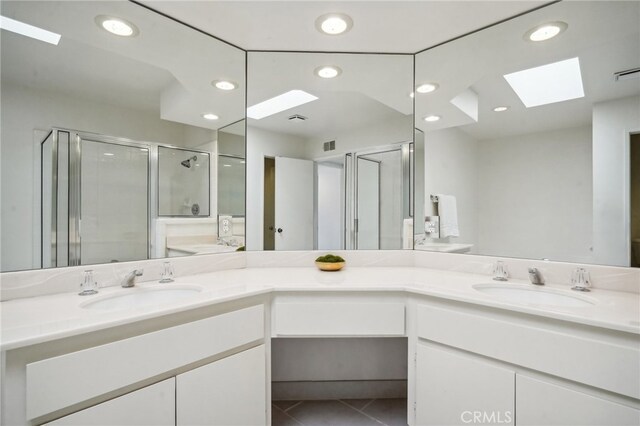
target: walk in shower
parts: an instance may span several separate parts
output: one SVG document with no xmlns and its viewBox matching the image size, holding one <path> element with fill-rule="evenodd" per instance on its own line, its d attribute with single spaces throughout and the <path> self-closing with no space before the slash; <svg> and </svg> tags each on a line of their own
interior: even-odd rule
<svg viewBox="0 0 640 426">
<path fill-rule="evenodd" d="M 152 252 L 153 219 L 163 215 L 209 217 L 210 191 L 209 153 L 164 146 L 157 144 L 64 129 L 52 129 L 41 143 L 41 250 L 42 268 L 149 259 Z M 190 167 L 184 165 L 185 160 Z"/>
<path fill-rule="evenodd" d="M 363 250 L 411 248 L 412 236 L 413 199 L 412 195 L 413 173 L 413 143 L 408 142 L 349 153 L 343 156 L 320 160 L 316 162 L 317 202 L 317 248 L 322 250 L 339 249 L 356 249 Z"/>
</svg>

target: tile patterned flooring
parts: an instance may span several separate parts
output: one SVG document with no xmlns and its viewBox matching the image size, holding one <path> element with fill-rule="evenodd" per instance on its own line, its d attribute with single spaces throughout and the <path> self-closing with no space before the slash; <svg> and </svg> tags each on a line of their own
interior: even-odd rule
<svg viewBox="0 0 640 426">
<path fill-rule="evenodd" d="M 272 426 L 407 426 L 407 400 L 403 398 L 399 399 L 356 399 L 334 400 L 288 401 L 272 401 Z"/>
</svg>

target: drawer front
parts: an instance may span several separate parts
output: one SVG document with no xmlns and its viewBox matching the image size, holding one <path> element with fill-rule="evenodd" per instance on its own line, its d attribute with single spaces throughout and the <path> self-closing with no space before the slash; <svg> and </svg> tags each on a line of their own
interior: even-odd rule
<svg viewBox="0 0 640 426">
<path fill-rule="evenodd" d="M 110 392 L 234 348 L 264 338 L 264 308 L 262 304 L 205 319 L 130 338 L 26 365 L 27 418 L 32 419 L 60 409 Z"/>
<path fill-rule="evenodd" d="M 363 302 L 348 302 L 344 303 L 322 302 L 284 302 L 275 304 L 274 336 L 403 336 L 405 332 L 405 303 Z"/>
<path fill-rule="evenodd" d="M 640 349 L 631 336 L 627 344 L 618 341 L 608 342 L 604 330 L 601 338 L 597 335 L 591 338 L 580 336 L 567 330 L 549 329 L 544 325 L 518 324 L 516 319 L 505 315 L 504 319 L 495 316 L 489 317 L 485 315 L 426 305 L 418 305 L 418 337 L 483 355 L 493 358 L 635 398 L 640 398 Z"/>
<path fill-rule="evenodd" d="M 130 426 L 175 426 L 175 377 L 102 403 L 46 424 L 48 426 L 102 426 L 107 425 Z"/>
</svg>

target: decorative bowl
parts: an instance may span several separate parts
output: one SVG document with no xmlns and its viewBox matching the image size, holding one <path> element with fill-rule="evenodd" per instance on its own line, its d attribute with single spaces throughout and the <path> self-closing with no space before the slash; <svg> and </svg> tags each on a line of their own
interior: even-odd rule
<svg viewBox="0 0 640 426">
<path fill-rule="evenodd" d="M 346 262 L 320 262 L 316 261 L 315 263 L 318 268 L 323 271 L 338 271 L 344 267 Z"/>
</svg>

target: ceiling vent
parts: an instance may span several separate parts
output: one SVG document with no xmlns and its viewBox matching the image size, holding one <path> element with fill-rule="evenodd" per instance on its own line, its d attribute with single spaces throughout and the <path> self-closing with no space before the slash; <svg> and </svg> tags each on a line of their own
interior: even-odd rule
<svg viewBox="0 0 640 426">
<path fill-rule="evenodd" d="M 325 152 L 335 150 L 335 140 L 333 141 L 325 142 L 323 145 L 323 149 Z"/>
<path fill-rule="evenodd" d="M 640 67 L 636 68 L 635 68 L 627 70 L 614 73 L 614 77 L 615 81 L 622 81 L 634 78 L 636 78 L 640 77 Z"/>
<path fill-rule="evenodd" d="M 288 117 L 289 122 L 290 121 L 294 121 L 296 122 L 300 121 L 304 121 L 308 119 L 309 118 L 298 114 L 295 114 Z"/>
</svg>

